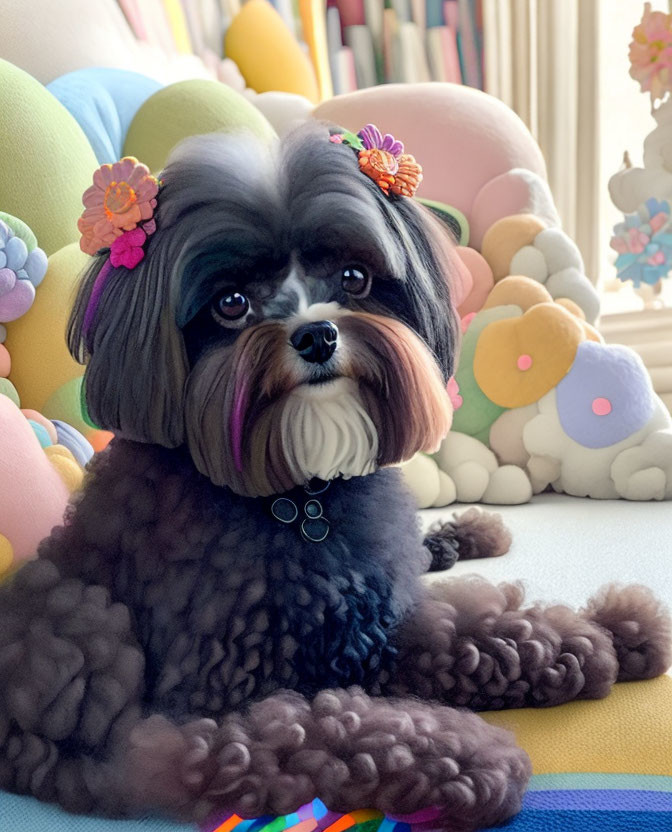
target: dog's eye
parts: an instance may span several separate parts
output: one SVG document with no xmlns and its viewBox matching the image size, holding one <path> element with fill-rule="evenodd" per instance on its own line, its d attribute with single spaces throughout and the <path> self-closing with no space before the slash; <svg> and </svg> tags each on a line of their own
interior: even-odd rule
<svg viewBox="0 0 672 832">
<path fill-rule="evenodd" d="M 243 295 L 237 292 L 226 291 L 215 297 L 212 306 L 214 315 L 223 322 L 239 320 L 245 316 L 249 310 L 250 306 L 249 300 Z"/>
<path fill-rule="evenodd" d="M 350 266 L 342 270 L 342 286 L 345 291 L 350 294 L 357 297 L 363 297 L 367 295 L 370 289 L 371 281 L 367 271 L 360 267 Z"/>
</svg>

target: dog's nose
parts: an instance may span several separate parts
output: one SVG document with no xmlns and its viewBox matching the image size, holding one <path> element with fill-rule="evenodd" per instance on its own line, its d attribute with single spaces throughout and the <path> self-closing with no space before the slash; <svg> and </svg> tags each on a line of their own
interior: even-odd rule
<svg viewBox="0 0 672 832">
<path fill-rule="evenodd" d="M 330 321 L 320 321 L 302 325 L 291 335 L 290 342 L 304 360 L 310 363 L 325 363 L 333 354 L 336 349 L 338 340 L 338 330 L 335 324 Z"/>
</svg>

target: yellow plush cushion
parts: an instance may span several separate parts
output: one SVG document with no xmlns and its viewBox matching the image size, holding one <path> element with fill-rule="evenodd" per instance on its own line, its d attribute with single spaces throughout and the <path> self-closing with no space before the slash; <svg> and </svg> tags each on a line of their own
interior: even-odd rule
<svg viewBox="0 0 672 832">
<path fill-rule="evenodd" d="M 520 317 L 509 318 L 491 323 L 481 333 L 474 355 L 473 370 L 476 381 L 485 395 L 497 405 L 508 408 L 521 407 L 537 401 L 557 384 L 567 374 L 573 363 L 579 343 L 585 339 L 584 322 L 576 318 L 565 309 L 553 303 L 542 303 L 532 307 Z"/>
<path fill-rule="evenodd" d="M 260 93 L 274 90 L 293 93 L 303 96 L 314 102 L 319 101 L 319 91 L 315 73 L 308 57 L 302 50 L 277 11 L 265 0 L 248 0 L 233 20 L 225 35 L 225 54 L 236 62 L 248 86 Z"/>
<path fill-rule="evenodd" d="M 221 131 L 248 130 L 264 139 L 270 140 L 274 135 L 273 129 L 261 113 L 241 95 L 226 85 L 213 80 L 187 80 L 163 88 L 150 97 L 139 109 L 130 125 L 123 149 L 123 154 L 135 156 L 156 173 L 161 171 L 171 150 L 183 139 L 189 136 Z"/>
<path fill-rule="evenodd" d="M 72 453 L 69 449 L 59 444 L 55 444 L 46 448 L 45 452 L 52 465 L 58 472 L 70 493 L 79 489 L 82 483 L 84 474 L 83 470 L 77 462 Z"/>
<path fill-rule="evenodd" d="M 8 324 L 6 344 L 12 358 L 10 379 L 16 387 L 20 396 L 22 407 L 34 409 L 51 419 L 61 419 L 81 430 L 85 425 L 75 417 L 80 414 L 79 387 L 71 385 L 69 395 L 61 399 L 59 407 L 51 408 L 46 404 L 58 398 L 57 394 L 64 386 L 83 376 L 84 368 L 69 355 L 65 338 L 66 327 L 80 273 L 90 258 L 79 249 L 78 243 L 73 243 L 50 255 L 47 272 L 37 291 L 34 304 L 24 316 Z"/>
<path fill-rule="evenodd" d="M 672 677 L 665 676 L 651 681 L 617 684 L 607 698 L 597 701 L 576 702 L 555 708 L 514 710 L 482 714 L 486 721 L 512 730 L 521 746 L 530 754 L 535 774 L 579 772 L 625 773 L 672 776 Z"/>
<path fill-rule="evenodd" d="M 6 61 L 0 60 L 0 209 L 18 218 L 27 224 L 36 236 L 40 247 L 49 255 L 65 245 L 78 239 L 77 219 L 82 210 L 81 195 L 90 184 L 92 174 L 98 165 L 92 149 L 82 130 L 72 116 L 49 91 L 29 75 Z"/>
<path fill-rule="evenodd" d="M 549 303 L 554 302 L 550 294 L 541 283 L 524 276 L 507 276 L 495 284 L 482 307 L 489 308 L 513 304 L 520 307 L 524 311 L 540 303 Z"/>
<path fill-rule="evenodd" d="M 586 316 L 582 308 L 572 300 L 568 298 L 556 298 L 555 302 L 565 308 L 576 317 L 585 320 Z"/>
<path fill-rule="evenodd" d="M 506 217 L 497 221 L 488 229 L 483 238 L 481 252 L 493 271 L 495 281 L 499 281 L 510 274 L 510 266 L 513 256 L 523 247 L 532 244 L 535 238 L 546 226 L 538 217 L 530 214 L 521 214 Z"/>
<path fill-rule="evenodd" d="M 4 535 L 0 534 L 0 581 L 8 574 L 12 565 L 14 558 L 14 552 L 12 544 Z"/>
<path fill-rule="evenodd" d="M 299 0 L 299 6 L 304 38 L 309 48 L 318 86 L 320 100 L 325 100 L 333 97 L 333 89 L 327 44 L 326 20 L 325 18 L 323 0 Z"/>
</svg>

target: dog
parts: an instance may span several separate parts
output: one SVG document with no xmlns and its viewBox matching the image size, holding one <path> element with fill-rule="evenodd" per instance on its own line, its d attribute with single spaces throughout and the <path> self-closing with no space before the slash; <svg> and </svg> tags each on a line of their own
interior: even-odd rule
<svg viewBox="0 0 672 832">
<path fill-rule="evenodd" d="M 292 812 L 317 796 L 334 812 L 369 807 L 449 832 L 463 832 L 501 822 L 518 812 L 532 766 L 511 735 L 470 711 L 551 705 L 606 696 L 615 680 L 653 678 L 670 664 L 670 622 L 656 600 L 643 587 L 607 588 L 579 614 L 565 607 L 524 607 L 521 587 L 462 577 L 429 585 L 419 581 L 430 562 L 413 503 L 395 465 L 421 450 L 434 451 L 451 424 L 446 384 L 453 372 L 460 328 L 450 299 L 456 258 L 446 229 L 410 195 L 421 174 L 393 139 L 312 123 L 270 146 L 243 134 L 191 138 L 178 147 L 143 204 L 149 207 L 130 250 L 117 245 L 118 226 L 102 224 L 113 243 L 97 252 L 82 280 L 68 330 L 70 350 L 86 367 L 84 386 L 89 418 L 117 436 L 91 464 L 83 491 L 32 561 L 0 588 L 0 787 L 58 803 L 70 811 L 121 816 L 151 810 L 196 822 L 225 810 L 245 817 Z M 463 527 L 448 524 L 434 539 L 471 550 L 498 529 L 472 517 Z M 139 192 L 110 178 L 98 185 L 127 211 Z M 82 227 L 96 251 L 94 221 L 83 218 Z"/>
</svg>

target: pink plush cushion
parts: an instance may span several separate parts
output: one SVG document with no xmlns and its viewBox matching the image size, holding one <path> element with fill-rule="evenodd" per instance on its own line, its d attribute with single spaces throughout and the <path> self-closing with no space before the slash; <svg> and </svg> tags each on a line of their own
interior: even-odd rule
<svg viewBox="0 0 672 832">
<path fill-rule="evenodd" d="M 15 561 L 21 561 L 34 555 L 38 544 L 62 519 L 69 497 L 69 493 L 65 483 L 46 455 L 27 419 L 8 397 L 0 395 L 0 534 L 7 538 L 12 546 Z"/>
<path fill-rule="evenodd" d="M 535 175 L 532 179 L 546 179 L 546 168 L 540 149 L 519 117 L 500 101 L 478 90 L 453 84 L 392 84 L 362 90 L 323 102 L 314 110 L 314 117 L 335 122 L 354 131 L 370 122 L 404 142 L 407 153 L 413 154 L 424 168 L 425 178 L 418 192 L 419 196 L 450 204 L 464 213 L 470 224 L 470 245 L 478 248 L 486 224 L 515 210 L 531 210 L 536 203 L 533 194 L 526 200 L 524 192 L 528 189 L 524 179 L 517 181 L 513 201 L 507 189 L 495 188 L 494 192 L 502 205 L 483 204 L 484 220 L 474 213 L 474 202 L 481 189 L 496 178 L 516 168 L 523 168 Z"/>
</svg>

